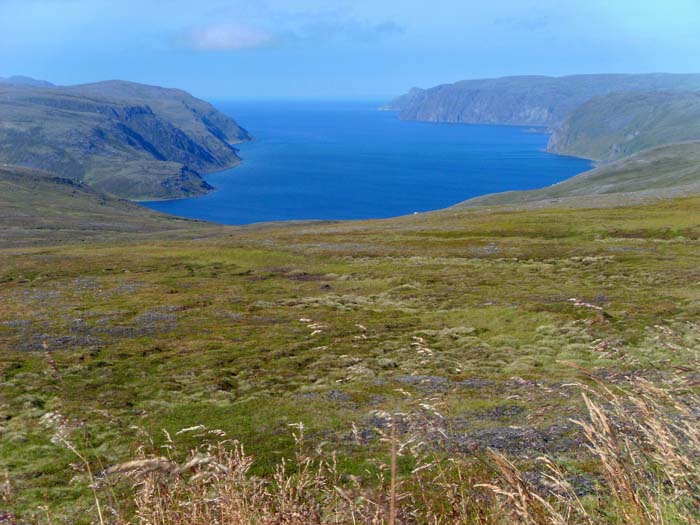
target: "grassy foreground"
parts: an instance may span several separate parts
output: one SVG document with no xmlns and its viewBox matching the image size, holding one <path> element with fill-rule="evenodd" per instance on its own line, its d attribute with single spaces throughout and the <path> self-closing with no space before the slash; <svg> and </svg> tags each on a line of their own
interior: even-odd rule
<svg viewBox="0 0 700 525">
<path fill-rule="evenodd" d="M 580 429 L 568 420 L 586 411 L 574 382 L 585 380 L 582 367 L 615 384 L 632 377 L 660 378 L 688 371 L 696 363 L 700 306 L 700 197 L 627 208 L 520 211 L 454 209 L 385 221 L 310 224 L 205 230 L 188 240 L 135 234 L 118 242 L 0 249 L 0 475 L 5 476 L 0 507 L 27 524 L 49 514 L 55 524 L 95 522 L 95 507 L 82 463 L 61 443 L 64 438 L 77 445 L 95 473 L 135 456 L 144 432 L 154 437 L 153 452 L 183 428 L 203 425 L 235 437 L 256 460 L 251 470 L 258 475 L 272 471 L 280 457 L 292 457 L 295 446 L 289 424 L 304 423 L 307 441 L 337 451 L 340 470 L 360 477 L 377 470 L 373 459 L 387 456 L 385 414 L 410 411 L 425 402 L 439 403 L 451 429 L 449 438 L 434 445 L 443 450 L 494 449 L 526 466 L 539 455 L 550 454 L 587 470 Z M 193 432 L 180 435 L 185 448 L 198 444 Z M 430 429 L 419 425 L 409 430 L 429 438 Z M 413 465 L 399 462 L 399 472 L 406 474 Z"/>
</svg>

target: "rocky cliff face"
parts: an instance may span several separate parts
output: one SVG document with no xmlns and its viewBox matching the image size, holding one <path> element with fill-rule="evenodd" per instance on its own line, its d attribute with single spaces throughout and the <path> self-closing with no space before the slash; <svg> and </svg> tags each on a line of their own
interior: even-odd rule
<svg viewBox="0 0 700 525">
<path fill-rule="evenodd" d="M 115 81 L 82 86 L 62 87 L 42 87 L 0 83 L 0 162 L 46 170 L 59 175 L 82 181 L 98 189 L 118 196 L 135 199 L 176 198 L 201 194 L 212 189 L 199 174 L 233 167 L 240 161 L 234 144 L 251 138 L 243 128 L 207 103 L 181 91 L 124 82 Z"/>
<path fill-rule="evenodd" d="M 398 111 L 401 119 L 440 122 L 480 124 L 520 125 L 554 127 L 561 123 L 574 109 L 594 97 L 620 91 L 668 91 L 700 90 L 700 75 L 651 74 L 647 75 L 581 75 L 562 77 L 526 76 L 464 81 L 423 90 L 415 88 L 405 95 L 391 102 L 387 107 Z"/>
</svg>

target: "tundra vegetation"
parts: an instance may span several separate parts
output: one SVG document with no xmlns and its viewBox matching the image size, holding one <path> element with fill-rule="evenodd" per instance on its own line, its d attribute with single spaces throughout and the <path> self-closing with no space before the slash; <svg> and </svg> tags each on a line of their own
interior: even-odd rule
<svg viewBox="0 0 700 525">
<path fill-rule="evenodd" d="M 463 207 L 383 221 L 290 224 L 226 228 L 153 216 L 124 230 L 100 230 L 99 213 L 128 213 L 121 201 L 93 202 L 85 209 L 76 206 L 67 227 L 30 217 L 2 217 L 0 262 L 0 462 L 3 519 L 8 523 L 416 523 L 697 523 L 697 404 L 692 400 L 697 378 L 700 299 L 700 197 L 620 207 L 515 209 Z"/>
</svg>

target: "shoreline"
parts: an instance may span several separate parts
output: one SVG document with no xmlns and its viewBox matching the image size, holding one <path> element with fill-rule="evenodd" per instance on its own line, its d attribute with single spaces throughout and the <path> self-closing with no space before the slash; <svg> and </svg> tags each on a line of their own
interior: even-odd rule
<svg viewBox="0 0 700 525">
<path fill-rule="evenodd" d="M 237 148 L 233 148 L 236 150 L 236 156 L 238 160 L 229 166 L 224 168 L 200 173 L 201 172 L 196 172 L 197 174 L 203 182 L 211 186 L 209 190 L 198 195 L 184 196 L 176 198 L 150 199 L 124 199 L 137 204 L 148 203 L 167 202 L 198 198 L 203 197 L 219 190 L 213 186 L 212 186 L 206 181 L 205 176 L 219 174 L 239 167 L 245 160 L 237 154 L 241 151 Z M 249 140 L 230 143 L 233 147 L 234 144 L 242 144 L 254 142 L 254 137 L 250 136 Z"/>
<path fill-rule="evenodd" d="M 211 190 L 197 195 L 166 199 L 155 199 L 132 201 L 141 206 L 163 213 L 178 217 L 186 217 L 209 222 L 214 224 L 242 226 L 248 224 L 273 223 L 300 221 L 327 221 L 383 220 L 405 216 L 438 212 L 462 205 L 470 200 L 492 195 L 517 191 L 535 191 L 546 188 L 554 184 L 560 183 L 595 169 L 595 165 L 589 159 L 585 159 L 571 155 L 563 155 L 548 151 L 545 147 L 540 146 L 531 149 L 547 156 L 566 158 L 576 160 L 587 161 L 587 165 L 579 167 L 574 173 L 568 174 L 562 180 L 552 183 L 545 180 L 535 187 L 523 190 L 515 189 L 505 189 L 491 193 L 487 188 L 471 197 L 468 190 L 463 198 L 457 193 L 457 198 L 453 202 L 441 203 L 437 206 L 424 209 L 420 206 L 410 209 L 403 210 L 399 209 L 390 215 L 385 216 L 379 211 L 374 215 L 367 217 L 353 217 L 354 213 L 348 213 L 346 218 L 339 219 L 335 216 L 328 216 L 322 215 L 312 218 L 308 218 L 303 215 L 293 216 L 289 213 L 290 218 L 262 218 L 254 215 L 249 219 L 245 217 L 233 217 L 229 218 L 223 213 L 219 213 L 218 220 L 206 219 L 213 214 L 207 213 L 202 209 L 198 215 L 196 205 L 188 209 L 186 204 L 181 208 L 174 206 L 172 211 L 160 208 L 158 204 L 183 202 L 196 199 L 222 191 L 226 191 L 225 187 L 217 185 Z M 551 135 L 551 131 L 544 126 L 534 126 L 499 124 L 476 124 L 433 122 L 424 122 L 430 124 L 447 124 L 489 128 L 520 128 L 520 132 L 527 135 Z M 231 167 L 203 174 L 203 179 L 208 183 L 204 176 L 224 173 L 239 166 L 246 160 L 243 156 L 238 163 Z M 480 184 L 478 170 L 469 170 L 469 174 L 474 171 L 477 192 Z M 529 174 L 525 168 L 523 184 L 538 177 L 528 178 Z M 374 113 L 385 113 L 374 107 Z M 507 150 L 509 143 L 503 145 L 502 149 Z M 211 209 L 218 213 L 219 208 L 215 206 Z M 526 144 L 530 144 L 532 140 L 524 139 Z M 357 214 L 362 216 L 363 210 L 359 210 Z M 465 163 L 465 169 L 470 166 Z M 551 171 L 556 175 L 556 169 Z M 319 209 L 320 214 L 325 213 Z M 527 146 L 529 152 L 531 147 Z M 402 122 L 398 117 L 397 121 Z"/>
</svg>

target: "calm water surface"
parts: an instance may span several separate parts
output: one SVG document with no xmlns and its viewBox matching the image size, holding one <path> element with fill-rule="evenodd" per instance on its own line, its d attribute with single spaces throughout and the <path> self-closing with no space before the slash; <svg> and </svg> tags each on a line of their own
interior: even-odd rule
<svg viewBox="0 0 700 525">
<path fill-rule="evenodd" d="M 474 196 L 503 191 L 540 188 L 563 180 L 591 168 L 587 160 L 550 155 L 544 152 L 549 135 L 519 127 L 443 124 L 399 121 L 395 113 L 376 111 L 381 102 L 260 102 L 218 103 L 217 107 L 234 118 L 254 135 L 255 142 L 240 145 L 241 165 L 231 170 L 205 177 L 218 190 L 202 197 L 144 204 L 154 209 L 176 215 L 230 224 L 245 224 L 264 221 L 310 219 L 351 219 L 382 218 L 444 208 Z"/>
</svg>

